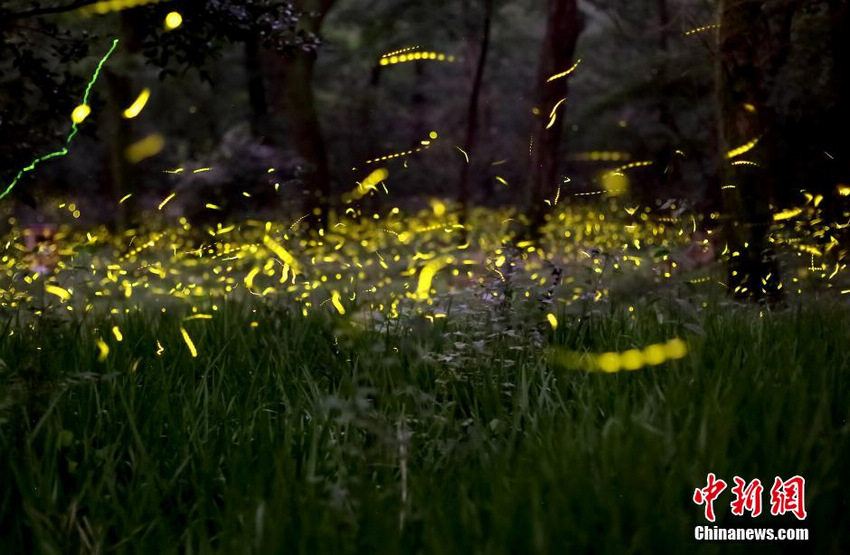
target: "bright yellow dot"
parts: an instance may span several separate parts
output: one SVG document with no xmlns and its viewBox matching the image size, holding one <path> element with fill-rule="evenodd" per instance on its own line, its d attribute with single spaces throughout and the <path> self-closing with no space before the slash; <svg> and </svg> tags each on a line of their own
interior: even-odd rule
<svg viewBox="0 0 850 555">
<path fill-rule="evenodd" d="M 621 367 L 621 363 L 619 355 L 616 353 L 610 352 L 599 355 L 596 362 L 599 367 L 603 372 L 612 373 L 619 371 Z"/>
<path fill-rule="evenodd" d="M 79 124 L 83 122 L 88 116 L 91 112 L 90 107 L 86 104 L 81 104 L 74 109 L 71 116 L 73 123 Z"/>
<path fill-rule="evenodd" d="M 379 63 L 380 63 L 381 66 L 385 66 L 389 64 L 389 63 L 388 59 L 384 58 L 382 58 Z"/>
<path fill-rule="evenodd" d="M 687 347 L 684 341 L 677 338 L 669 341 L 664 346 L 664 350 L 667 357 L 671 359 L 680 359 L 687 355 Z"/>
<path fill-rule="evenodd" d="M 550 313 L 549 312 L 546 316 L 550 324 L 553 329 L 557 329 L 558 323 L 557 318 L 554 314 Z"/>
<path fill-rule="evenodd" d="M 649 346 L 644 349 L 643 354 L 645 363 L 649 365 L 657 365 L 663 363 L 666 358 L 664 346 L 659 344 L 655 344 Z"/>
<path fill-rule="evenodd" d="M 429 134 L 430 139 L 432 139 L 433 140 L 438 138 L 438 133 L 435 131 L 431 131 Z"/>
<path fill-rule="evenodd" d="M 640 350 L 632 349 L 621 354 L 620 359 L 622 365 L 625 370 L 636 370 L 640 368 L 644 365 L 644 357 Z"/>
<path fill-rule="evenodd" d="M 177 28 L 181 25 L 183 20 L 182 16 L 179 12 L 173 11 L 168 13 L 165 19 L 165 27 L 169 30 L 173 30 Z"/>
</svg>

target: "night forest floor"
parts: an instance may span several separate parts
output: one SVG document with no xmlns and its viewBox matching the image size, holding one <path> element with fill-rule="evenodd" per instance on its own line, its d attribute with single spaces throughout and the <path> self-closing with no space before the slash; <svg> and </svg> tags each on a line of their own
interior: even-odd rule
<svg viewBox="0 0 850 555">
<path fill-rule="evenodd" d="M 694 526 L 709 524 L 691 497 L 712 472 L 730 484 L 715 504 L 718 527 L 809 528 L 805 552 L 846 553 L 850 457 L 850 313 L 846 270 L 795 221 L 771 232 L 782 262 L 785 297 L 772 306 L 734 302 L 723 287 L 722 243 L 700 231 L 709 226 L 683 213 L 638 214 L 614 203 L 559 206 L 540 243 L 508 241 L 513 212 L 475 210 L 466 242 L 446 207 L 438 203 L 416 215 L 344 221 L 312 239 L 291 222 L 250 221 L 200 232 L 183 222 L 122 235 L 59 228 L 35 246 L 24 229 L 13 229 L 5 246 L 0 367 L 0 552 L 266 552 L 593 553 L 801 551 L 800 542 L 710 543 L 694 541 Z M 807 520 L 770 515 L 769 491 L 775 476 L 786 478 L 804 476 Z M 758 518 L 732 515 L 729 506 L 734 475 L 765 484 L 764 513 Z"/>
</svg>

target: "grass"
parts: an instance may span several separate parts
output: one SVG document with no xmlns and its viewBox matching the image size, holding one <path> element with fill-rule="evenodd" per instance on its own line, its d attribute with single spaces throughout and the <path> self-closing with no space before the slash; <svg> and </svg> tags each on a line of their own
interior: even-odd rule
<svg viewBox="0 0 850 555">
<path fill-rule="evenodd" d="M 283 305 L 224 302 L 211 320 L 182 321 L 176 314 L 140 310 L 121 318 L 122 339 L 100 363 L 96 339 L 108 336 L 115 319 L 90 315 L 54 321 L 45 315 L 30 327 L 10 319 L 0 349 L 0 552 L 127 552 L 478 553 L 581 552 L 596 553 L 800 551 L 800 544 L 697 543 L 692 528 L 706 521 L 690 497 L 712 471 L 730 483 L 734 474 L 770 485 L 774 477 L 805 476 L 808 520 L 763 515 L 757 519 L 730 516 L 728 490 L 716 504 L 719 526 L 809 527 L 808 553 L 846 553 L 850 462 L 850 356 L 847 351 L 850 311 L 840 304 L 813 301 L 770 311 L 714 299 L 698 312 L 675 302 L 636 304 L 634 314 L 612 306 L 588 319 L 560 311 L 558 330 L 511 320 L 449 317 L 430 323 L 411 316 L 399 326 L 368 330 L 345 318 L 318 311 L 305 317 Z M 552 349 L 623 350 L 678 336 L 688 338 L 689 356 L 657 367 L 608 375 L 567 370 L 553 363 Z M 183 325 L 193 339 L 199 355 L 192 358 L 179 331 Z"/>
</svg>

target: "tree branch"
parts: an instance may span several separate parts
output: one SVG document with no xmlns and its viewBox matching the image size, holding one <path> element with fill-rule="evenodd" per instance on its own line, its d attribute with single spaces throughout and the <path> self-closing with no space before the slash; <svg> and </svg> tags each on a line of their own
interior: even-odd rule
<svg viewBox="0 0 850 555">
<path fill-rule="evenodd" d="M 102 0 L 78 0 L 62 6 L 42 7 L 32 9 L 21 12 L 5 14 L 5 19 L 10 20 L 24 19 L 26 18 L 70 12 L 83 7 L 97 3 Z"/>
</svg>

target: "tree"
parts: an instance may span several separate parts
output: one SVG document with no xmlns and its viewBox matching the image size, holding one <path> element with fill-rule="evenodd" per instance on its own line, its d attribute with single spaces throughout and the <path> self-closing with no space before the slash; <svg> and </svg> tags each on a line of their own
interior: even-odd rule
<svg viewBox="0 0 850 555">
<path fill-rule="evenodd" d="M 780 65 L 789 41 L 790 14 L 782 11 L 777 31 L 772 31 L 763 11 L 765 2 L 749 0 L 723 0 L 720 4 L 719 74 L 718 82 L 721 140 L 721 155 L 725 162 L 723 186 L 724 224 L 725 236 L 729 253 L 728 288 L 735 296 L 757 300 L 778 295 L 779 289 L 778 266 L 767 244 L 767 235 L 771 220 L 770 203 L 778 187 L 770 157 L 770 143 L 775 140 L 775 118 L 768 101 L 768 84 Z M 749 164 L 733 165 L 734 160 L 744 154 Z"/>
<path fill-rule="evenodd" d="M 479 101 L 484 71 L 486 64 L 490 39 L 493 10 L 493 0 L 484 0 L 483 13 L 483 20 L 478 57 L 469 98 L 465 136 L 464 141 L 464 148 L 466 152 L 471 152 L 475 146 L 477 135 L 477 127 L 479 107 Z M 459 198 L 461 209 L 460 223 L 465 226 L 468 219 L 470 196 L 469 173 L 469 162 L 465 161 L 461 170 Z"/>
<path fill-rule="evenodd" d="M 541 49 L 538 76 L 538 86 L 535 107 L 536 111 L 533 126 L 528 186 L 529 198 L 528 209 L 532 233 L 536 234 L 543 225 L 545 216 L 544 199 L 555 187 L 557 180 L 559 149 L 563 126 L 563 107 L 557 107 L 567 96 L 568 87 L 566 77 L 550 79 L 554 75 L 564 72 L 572 65 L 574 53 L 582 25 L 576 0 L 548 0 L 546 30 Z"/>
<path fill-rule="evenodd" d="M 331 186 L 327 152 L 316 107 L 312 81 L 317 54 L 315 48 L 304 48 L 290 56 L 281 56 L 267 52 L 267 60 L 271 69 L 272 89 L 281 92 L 273 97 L 277 99 L 272 106 L 285 113 L 297 153 L 305 162 L 304 174 L 305 194 L 304 209 L 308 216 L 308 221 L 315 227 L 321 226 L 329 215 Z M 302 14 L 299 29 L 302 33 L 317 37 L 321 29 L 322 23 L 334 4 L 335 0 L 295 0 L 294 7 Z"/>
</svg>

